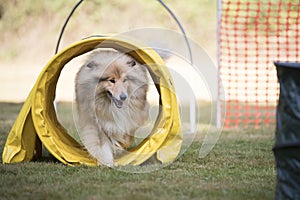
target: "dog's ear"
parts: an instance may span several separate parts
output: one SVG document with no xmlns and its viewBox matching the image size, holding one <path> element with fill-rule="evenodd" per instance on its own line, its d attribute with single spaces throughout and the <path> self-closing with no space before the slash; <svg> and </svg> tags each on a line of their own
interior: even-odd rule
<svg viewBox="0 0 300 200">
<path fill-rule="evenodd" d="M 132 67 L 136 65 L 136 61 L 134 60 L 130 60 L 132 61 L 128 61 L 127 64 L 128 64 Z"/>
<path fill-rule="evenodd" d="M 87 62 L 86 67 L 93 69 L 91 68 L 93 68 L 98 65 L 97 64 L 97 63 L 93 61 L 92 61 L 88 63 Z"/>
</svg>

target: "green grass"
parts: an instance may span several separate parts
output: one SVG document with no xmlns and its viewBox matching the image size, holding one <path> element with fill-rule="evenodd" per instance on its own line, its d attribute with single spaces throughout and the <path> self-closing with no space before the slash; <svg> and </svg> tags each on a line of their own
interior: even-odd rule
<svg viewBox="0 0 300 200">
<path fill-rule="evenodd" d="M 275 179 L 275 170 L 274 159 L 272 151 L 274 130 L 272 128 L 255 130 L 257 129 L 245 129 L 229 130 L 223 131 L 215 148 L 205 158 L 199 158 L 199 151 L 201 146 L 202 136 L 198 135 L 188 150 L 172 164 L 151 173 L 131 173 L 103 167 L 70 167 L 54 161 L 45 161 L 14 164 L 0 164 L 0 199 L 126 199 L 166 199 L 170 200 L 177 199 L 274 199 Z M 20 109 L 21 104 L 0 103 L 0 149 L 2 150 L 9 130 Z M 69 108 L 65 106 L 64 113 L 68 112 Z"/>
</svg>

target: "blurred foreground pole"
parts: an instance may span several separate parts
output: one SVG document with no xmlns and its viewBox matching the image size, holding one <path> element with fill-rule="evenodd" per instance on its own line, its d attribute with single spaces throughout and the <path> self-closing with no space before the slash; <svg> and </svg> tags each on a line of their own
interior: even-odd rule
<svg viewBox="0 0 300 200">
<path fill-rule="evenodd" d="M 280 84 L 280 91 L 279 100 L 277 108 L 277 116 L 275 140 L 275 145 L 273 149 L 275 157 L 277 170 L 277 182 L 275 199 L 279 200 L 284 199 L 300 199 L 300 63 L 285 63 L 275 62 L 279 84 Z"/>
</svg>

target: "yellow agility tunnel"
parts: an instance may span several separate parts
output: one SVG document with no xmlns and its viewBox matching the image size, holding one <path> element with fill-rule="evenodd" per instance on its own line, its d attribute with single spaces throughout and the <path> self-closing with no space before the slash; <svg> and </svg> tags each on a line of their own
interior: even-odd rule
<svg viewBox="0 0 300 200">
<path fill-rule="evenodd" d="M 14 163 L 27 161 L 31 161 L 41 148 L 41 142 L 52 155 L 64 164 L 73 165 L 83 165 L 96 166 L 97 164 L 96 160 L 90 157 L 85 148 L 69 135 L 64 127 L 58 122 L 53 103 L 55 99 L 56 85 L 60 75 L 61 71 L 68 62 L 74 58 L 97 48 L 113 48 L 121 52 L 127 53 L 141 63 L 146 65 L 157 88 L 160 98 L 160 110 L 154 126 L 150 134 L 139 144 L 135 147 L 128 150 L 126 154 L 115 160 L 115 165 L 140 165 L 154 155 L 157 159 L 163 163 L 167 163 L 173 161 L 178 155 L 180 151 L 182 142 L 182 136 L 178 105 L 175 92 L 173 80 L 168 69 L 163 61 L 157 53 L 150 48 L 125 39 L 113 37 L 94 37 L 82 40 L 68 47 L 57 54 L 49 61 L 40 74 L 34 86 L 26 100 L 8 136 L 4 149 L 2 157 L 4 163 Z"/>
</svg>

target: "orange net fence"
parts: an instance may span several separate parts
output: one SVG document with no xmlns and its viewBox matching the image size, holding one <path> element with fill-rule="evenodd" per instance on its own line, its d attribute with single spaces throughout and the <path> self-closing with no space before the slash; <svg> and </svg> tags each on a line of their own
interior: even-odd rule
<svg viewBox="0 0 300 200">
<path fill-rule="evenodd" d="M 258 127 L 274 125 L 276 118 L 276 109 L 279 92 L 276 73 L 276 70 L 273 64 L 274 61 L 287 61 L 291 62 L 300 61 L 300 13 L 300 0 L 220 0 L 218 10 L 218 40 L 219 49 L 218 54 L 219 76 L 218 115 L 219 124 L 224 124 L 224 128 L 247 127 Z"/>
</svg>

